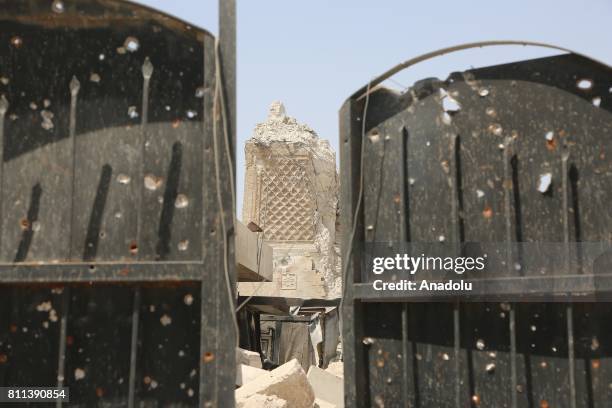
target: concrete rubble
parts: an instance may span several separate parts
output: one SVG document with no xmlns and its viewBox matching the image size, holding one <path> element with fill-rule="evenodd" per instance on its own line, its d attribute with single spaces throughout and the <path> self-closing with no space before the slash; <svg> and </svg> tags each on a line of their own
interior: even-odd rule
<svg viewBox="0 0 612 408">
<path fill-rule="evenodd" d="M 258 394 L 262 396 L 272 396 L 285 401 L 288 407 L 295 408 L 312 408 L 315 401 L 314 391 L 308 381 L 305 373 L 298 361 L 295 359 L 275 369 L 259 376 L 254 380 L 244 385 L 236 390 L 236 406 L 239 408 L 243 407 L 247 408 L 261 408 L 274 405 L 262 405 L 269 403 L 266 401 L 253 399 L 254 395 Z M 256 401 L 260 405 L 255 405 Z"/>
<path fill-rule="evenodd" d="M 258 368 L 262 368 L 261 359 L 259 353 L 238 348 L 236 350 L 236 363 Z"/>
<path fill-rule="evenodd" d="M 337 406 L 328 402 L 319 399 L 315 399 L 314 408 L 337 408 Z"/>
<path fill-rule="evenodd" d="M 249 383 L 254 380 L 261 375 L 268 373 L 268 371 L 258 368 L 243 364 L 238 364 L 236 374 L 236 386 L 241 386 L 245 384 Z"/>
<path fill-rule="evenodd" d="M 331 362 L 326 369 L 326 371 L 332 374 L 341 378 L 343 378 L 343 362 L 341 361 L 334 361 L 336 362 Z"/>
<path fill-rule="evenodd" d="M 284 400 L 275 396 L 269 396 L 258 394 L 254 394 L 242 401 L 237 401 L 236 407 L 239 408 L 291 408 L 287 401 Z"/>
<path fill-rule="evenodd" d="M 307 374 L 307 378 L 314 391 L 317 400 L 330 404 L 333 406 L 340 408 L 344 407 L 343 394 L 343 378 L 342 378 L 315 366 L 311 366 Z"/>
<path fill-rule="evenodd" d="M 283 407 L 300 408 L 344 408 L 344 403 L 342 368 L 342 362 L 331 363 L 328 369 L 324 370 L 315 366 L 311 366 L 306 374 L 296 358 L 271 371 L 268 371 L 242 364 L 238 364 L 236 399 L 236 407 L 241 408 L 279 408 Z"/>
</svg>

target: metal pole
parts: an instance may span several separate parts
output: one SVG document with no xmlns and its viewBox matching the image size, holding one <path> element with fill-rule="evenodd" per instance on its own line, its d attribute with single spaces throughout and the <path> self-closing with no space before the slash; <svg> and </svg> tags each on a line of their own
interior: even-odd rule
<svg viewBox="0 0 612 408">
<path fill-rule="evenodd" d="M 234 406 L 235 360 L 235 349 L 238 343 L 238 331 L 235 322 L 235 278 L 233 252 L 234 245 L 233 224 L 235 212 L 235 187 L 234 173 L 236 134 L 236 0 L 219 0 L 219 32 L 217 53 L 218 73 L 215 85 L 220 93 L 213 96 L 218 107 L 212 121 L 217 127 L 217 131 L 213 130 L 213 139 L 219 148 L 215 152 L 215 164 L 223 163 L 223 170 L 216 168 L 216 177 L 220 177 L 223 184 L 230 187 L 229 195 L 226 187 L 218 193 L 218 203 L 221 217 L 223 248 L 223 265 L 225 275 L 223 279 L 219 279 L 218 294 L 216 305 L 216 339 L 215 352 L 211 357 L 216 365 L 215 376 L 214 404 L 204 404 L 205 407 L 221 406 Z M 203 281 L 202 286 L 208 283 Z M 202 358 L 206 358 L 206 353 Z"/>
<path fill-rule="evenodd" d="M 564 240 L 565 246 L 564 252 L 565 272 L 566 275 L 571 274 L 570 254 L 569 221 L 569 197 L 568 178 L 569 172 L 568 167 L 568 163 L 570 155 L 569 148 L 565 145 L 561 151 L 562 177 L 562 189 L 563 195 L 562 200 Z M 569 379 L 570 393 L 570 408 L 576 408 L 577 404 L 576 379 L 575 356 L 575 348 L 573 318 L 573 305 L 570 300 L 566 307 L 566 318 L 568 346 Z"/>
<path fill-rule="evenodd" d="M 3 188 L 4 184 L 3 180 L 4 172 L 4 139 L 5 117 L 10 105 L 8 100 L 6 98 L 3 94 L 0 98 L 0 198 L 3 198 Z M 0 200 L 0 230 L 2 227 L 2 200 Z"/>
<path fill-rule="evenodd" d="M 139 325 L 139 316 L 141 301 L 141 293 L 140 288 L 136 288 L 134 292 L 132 316 L 131 341 L 130 346 L 130 364 L 128 386 L 128 407 L 131 408 L 135 407 L 136 389 L 136 379 L 137 363 L 138 347 Z"/>
<path fill-rule="evenodd" d="M 464 405 L 462 403 L 461 384 L 461 376 L 460 353 L 461 341 L 460 334 L 461 336 L 460 308 L 460 304 L 457 300 L 454 305 L 453 312 L 453 320 L 454 356 L 455 387 L 455 407 L 460 408 Z"/>
<path fill-rule="evenodd" d="M 62 315 L 60 320 L 59 347 L 58 353 L 57 386 L 58 389 L 62 389 L 66 381 L 65 376 L 66 361 L 67 329 L 67 322 L 69 310 L 70 296 L 69 287 L 64 285 L 62 296 Z M 62 399 L 56 399 L 56 407 L 61 408 L 63 403 Z"/>
<path fill-rule="evenodd" d="M 78 95 L 80 88 L 80 83 L 74 75 L 69 84 L 69 88 L 71 96 L 69 130 L 69 134 L 71 146 L 71 173 L 70 177 L 71 191 L 70 195 L 71 199 L 70 209 L 69 213 L 70 217 L 70 237 L 68 241 L 68 260 L 72 262 L 72 246 L 74 226 L 74 204 L 76 171 L 76 115 L 77 111 Z M 64 285 L 62 295 L 62 316 L 60 322 L 60 333 L 58 359 L 57 389 L 62 388 L 66 381 L 65 377 L 66 363 L 66 352 L 67 322 L 70 304 L 70 286 Z M 61 399 L 56 400 L 56 407 L 61 408 L 63 403 Z"/>
<path fill-rule="evenodd" d="M 228 125 L 228 134 L 230 142 L 230 150 L 234 158 L 234 149 L 236 138 L 236 0 L 219 0 L 219 42 L 221 59 L 220 63 L 225 104 L 225 109 Z"/>
</svg>

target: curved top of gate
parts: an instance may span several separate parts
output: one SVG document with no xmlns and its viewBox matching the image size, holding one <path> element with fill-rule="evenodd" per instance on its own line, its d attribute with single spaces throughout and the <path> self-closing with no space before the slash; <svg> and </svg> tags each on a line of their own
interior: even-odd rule
<svg viewBox="0 0 612 408">
<path fill-rule="evenodd" d="M 172 31 L 189 33 L 195 36 L 203 35 L 213 36 L 204 29 L 194 26 L 176 17 L 150 7 L 125 0 L 32 0 L 20 2 L 8 0 L 0 0 L 0 19 L 16 21 L 25 24 L 50 28 L 93 28 L 108 27 L 115 24 L 122 25 L 147 25 L 154 22 Z"/>
<path fill-rule="evenodd" d="M 521 40 L 490 40 L 461 44 L 443 48 L 414 57 L 400 63 L 372 79 L 364 86 L 354 93 L 349 99 L 363 97 L 367 93 L 368 89 L 372 90 L 386 80 L 391 78 L 398 73 L 422 62 L 438 57 L 452 53 L 471 49 L 498 46 L 525 46 L 538 47 L 558 51 L 575 55 L 609 67 L 609 65 L 594 59 L 586 55 L 561 46 L 540 42 Z"/>
</svg>

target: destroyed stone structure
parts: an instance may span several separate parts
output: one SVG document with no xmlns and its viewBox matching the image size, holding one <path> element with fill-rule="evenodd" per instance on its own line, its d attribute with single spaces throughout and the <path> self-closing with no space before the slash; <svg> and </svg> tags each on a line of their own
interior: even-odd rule
<svg viewBox="0 0 612 408">
<path fill-rule="evenodd" d="M 257 296 L 278 296 L 296 298 L 339 298 L 341 294 L 341 276 L 339 246 L 337 240 L 338 181 L 335 152 L 331 149 L 329 142 L 318 137 L 314 130 L 286 114 L 285 108 L 281 102 L 275 102 L 271 105 L 267 120 L 257 125 L 251 138 L 247 141 L 245 146 L 246 168 L 242 220 L 244 224 L 254 223 L 262 229 L 260 236 L 273 250 L 273 280 L 262 285 L 254 282 L 241 282 L 238 287 L 241 294 L 247 295 L 257 288 Z"/>
<path fill-rule="evenodd" d="M 342 373 L 320 370 L 336 358 L 339 336 L 337 311 L 326 305 L 335 304 L 341 295 L 342 287 L 337 218 L 339 189 L 335 154 L 326 140 L 321 140 L 311 128 L 288 116 L 282 103 L 274 102 L 265 121 L 256 126 L 252 136 L 245 144 L 246 166 L 242 220 L 237 223 L 237 261 L 239 274 L 238 291 L 241 297 L 259 297 L 257 301 L 250 301 L 246 313 L 259 313 L 260 343 L 250 350 L 260 350 L 262 354 L 239 349 L 236 383 L 236 406 L 254 408 L 313 407 L 326 408 L 343 408 Z M 270 335 L 264 342 L 268 346 L 261 350 L 264 327 Z M 289 310 L 292 305 L 303 305 L 298 312 Z M 303 299 L 312 299 L 308 307 L 302 304 Z M 278 365 L 272 372 L 266 370 Z"/>
</svg>

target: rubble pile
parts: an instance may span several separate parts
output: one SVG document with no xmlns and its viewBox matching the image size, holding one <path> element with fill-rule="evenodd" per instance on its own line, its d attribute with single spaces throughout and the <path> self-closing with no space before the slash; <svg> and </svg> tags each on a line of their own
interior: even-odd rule
<svg viewBox="0 0 612 408">
<path fill-rule="evenodd" d="M 248 365 L 249 361 L 255 364 L 259 363 L 253 358 L 246 357 L 253 352 L 246 352 L 239 350 L 236 385 L 236 408 L 343 408 L 343 383 L 341 362 L 332 363 L 327 371 L 312 365 L 306 374 L 298 360 L 294 359 L 270 371 Z"/>
</svg>

